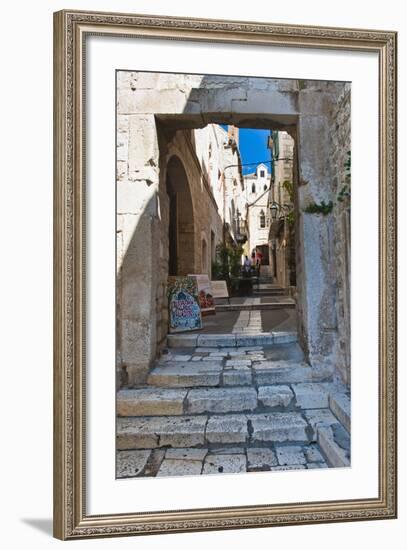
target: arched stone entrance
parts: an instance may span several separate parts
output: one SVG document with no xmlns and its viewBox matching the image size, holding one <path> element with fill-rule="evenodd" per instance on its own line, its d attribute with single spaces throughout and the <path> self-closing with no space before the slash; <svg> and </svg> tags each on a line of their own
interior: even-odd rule
<svg viewBox="0 0 407 550">
<path fill-rule="evenodd" d="M 175 154 L 170 159 L 167 166 L 166 185 L 166 190 L 169 200 L 169 227 L 168 231 L 169 243 L 169 248 L 168 275 L 185 275 L 194 272 L 194 255 L 195 231 L 192 198 L 187 176 L 181 161 Z"/>
<path fill-rule="evenodd" d="M 145 372 L 157 351 L 157 327 L 165 325 L 165 279 L 162 264 L 168 265 L 167 251 L 168 225 L 160 211 L 160 185 L 163 181 L 163 153 L 168 154 L 167 146 L 177 131 L 203 127 L 209 123 L 226 124 L 249 128 L 284 129 L 294 137 L 296 144 L 295 160 L 296 184 L 295 196 L 297 248 L 296 253 L 297 279 L 298 333 L 312 367 L 333 366 L 346 378 L 349 374 L 349 311 L 344 296 L 349 294 L 348 272 L 342 264 L 344 255 L 338 249 L 345 241 L 339 209 L 326 216 L 303 212 L 308 205 L 328 203 L 335 197 L 341 183 L 342 171 L 342 152 L 349 148 L 350 132 L 340 134 L 338 121 L 348 117 L 347 83 L 254 78 L 246 77 L 162 74 L 158 83 L 154 74 L 142 73 L 143 90 L 134 89 L 132 85 L 133 73 L 122 72 L 118 81 L 118 128 L 121 143 L 127 144 L 126 157 L 123 161 L 123 178 L 117 184 L 137 188 L 133 201 L 124 214 L 130 219 L 142 216 L 147 234 L 138 230 L 137 234 L 143 237 L 144 264 L 139 276 L 144 286 L 142 304 L 123 298 L 119 305 L 123 331 L 132 335 L 131 339 L 123 340 L 123 357 L 129 357 L 132 364 L 140 366 L 140 372 Z M 140 259 L 136 252 L 133 257 L 127 252 L 124 261 L 130 271 L 136 272 L 135 263 Z M 123 240 L 130 242 L 134 224 L 123 221 Z M 201 247 L 197 238 L 188 240 L 195 243 L 194 261 L 196 266 L 200 265 Z M 179 265 L 172 259 L 172 269 L 184 273 L 194 270 L 184 265 Z M 134 342 L 135 334 L 140 334 L 144 345 L 142 355 Z M 180 227 L 172 221 L 178 232 L 177 251 L 182 245 Z M 149 321 L 151 328 L 140 327 L 139 316 Z M 174 165 L 171 170 L 175 175 L 180 168 Z M 185 222 L 185 236 L 191 228 Z M 137 281 L 133 280 L 130 286 L 137 288 Z M 348 349 L 340 351 L 340 345 Z"/>
</svg>

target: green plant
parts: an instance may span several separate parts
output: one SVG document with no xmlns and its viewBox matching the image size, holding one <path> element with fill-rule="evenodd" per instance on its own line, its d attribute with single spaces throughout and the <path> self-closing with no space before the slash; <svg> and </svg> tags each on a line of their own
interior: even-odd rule
<svg viewBox="0 0 407 550">
<path fill-rule="evenodd" d="M 294 201 L 294 187 L 293 182 L 286 180 L 282 183 L 283 188 L 287 191 L 290 201 L 293 205 Z M 293 226 L 295 222 L 295 215 L 294 210 L 290 210 L 286 216 L 287 223 L 291 226 Z"/>
<path fill-rule="evenodd" d="M 351 190 L 350 187 L 351 165 L 351 151 L 347 151 L 347 157 L 344 163 L 345 172 L 345 176 L 344 181 L 340 190 L 337 196 L 338 202 L 343 203 L 348 203 L 347 206 L 349 209 L 350 205 Z"/>
<path fill-rule="evenodd" d="M 215 280 L 226 280 L 229 288 L 233 287 L 240 273 L 241 265 L 241 258 L 243 251 L 242 246 L 234 247 L 222 243 L 217 245 L 216 250 L 216 258 L 212 265 L 212 278 Z"/>
<path fill-rule="evenodd" d="M 314 202 L 310 203 L 304 210 L 305 213 L 314 214 L 321 214 L 325 216 L 332 212 L 333 207 L 333 203 L 334 202 L 330 201 L 326 204 L 325 201 L 321 201 L 319 204 Z"/>
<path fill-rule="evenodd" d="M 287 192 L 292 203 L 294 202 L 294 189 L 293 182 L 291 182 L 287 180 L 285 180 L 282 184 L 283 187 Z"/>
</svg>

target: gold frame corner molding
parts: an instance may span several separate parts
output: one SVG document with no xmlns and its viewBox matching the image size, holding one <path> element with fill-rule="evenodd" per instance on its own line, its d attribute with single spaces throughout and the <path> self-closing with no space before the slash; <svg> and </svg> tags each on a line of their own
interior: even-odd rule
<svg viewBox="0 0 407 550">
<path fill-rule="evenodd" d="M 397 362 L 396 215 L 397 33 L 390 31 L 354 29 L 142 15 L 64 10 L 54 13 L 54 536 L 62 540 L 82 538 L 263 527 L 395 518 L 397 514 Z M 83 153 L 85 137 L 83 79 L 86 69 L 83 52 L 86 36 L 93 34 L 126 37 L 147 37 L 161 39 L 205 41 L 220 43 L 259 44 L 284 47 L 331 49 L 377 53 L 379 68 L 379 132 L 378 139 L 379 163 L 379 321 L 379 369 L 378 497 L 366 499 L 231 507 L 92 516 L 86 513 L 86 448 L 86 407 L 84 346 L 86 332 L 84 268 L 85 264 L 85 231 L 83 221 L 85 206 L 84 180 L 85 174 Z"/>
</svg>

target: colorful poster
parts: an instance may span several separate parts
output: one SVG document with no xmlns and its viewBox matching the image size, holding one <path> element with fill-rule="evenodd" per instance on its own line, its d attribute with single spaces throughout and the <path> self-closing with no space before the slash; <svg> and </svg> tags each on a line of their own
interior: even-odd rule
<svg viewBox="0 0 407 550">
<path fill-rule="evenodd" d="M 198 288 L 198 299 L 202 315 L 206 315 L 215 314 L 215 304 L 212 293 L 211 288 L 211 284 L 209 278 L 207 274 L 192 274 L 188 276 L 196 277 Z"/>
<path fill-rule="evenodd" d="M 197 330 L 202 328 L 202 323 L 201 312 L 198 300 L 198 287 L 196 278 L 189 276 L 174 276 L 168 278 L 168 284 L 167 288 L 169 311 L 169 333 Z"/>
</svg>

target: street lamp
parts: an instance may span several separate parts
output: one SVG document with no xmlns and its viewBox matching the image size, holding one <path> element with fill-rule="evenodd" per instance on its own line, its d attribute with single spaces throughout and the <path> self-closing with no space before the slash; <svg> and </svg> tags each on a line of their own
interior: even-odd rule
<svg viewBox="0 0 407 550">
<path fill-rule="evenodd" d="M 271 215 L 272 220 L 274 221 L 277 219 L 277 215 L 279 210 L 279 206 L 278 203 L 274 202 L 273 202 L 270 207 Z"/>
</svg>

